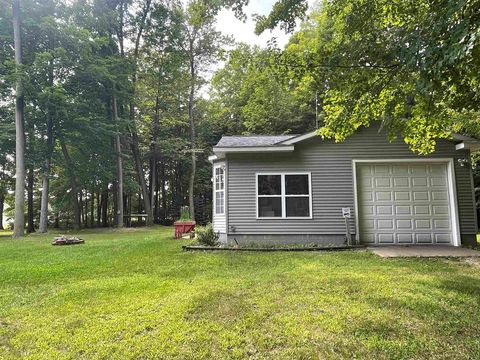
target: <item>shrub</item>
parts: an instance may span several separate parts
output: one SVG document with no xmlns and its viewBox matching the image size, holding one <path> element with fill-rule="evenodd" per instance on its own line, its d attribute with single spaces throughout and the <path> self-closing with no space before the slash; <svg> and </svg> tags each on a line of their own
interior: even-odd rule
<svg viewBox="0 0 480 360">
<path fill-rule="evenodd" d="M 201 245 L 210 246 L 217 246 L 219 242 L 219 234 L 214 232 L 214 230 L 212 224 L 208 224 L 208 225 L 201 227 L 197 227 L 195 231 L 196 233 L 197 240 Z"/>
<path fill-rule="evenodd" d="M 187 206 L 182 206 L 180 209 L 180 221 L 187 221 L 191 220 L 190 216 L 189 207 Z"/>
</svg>

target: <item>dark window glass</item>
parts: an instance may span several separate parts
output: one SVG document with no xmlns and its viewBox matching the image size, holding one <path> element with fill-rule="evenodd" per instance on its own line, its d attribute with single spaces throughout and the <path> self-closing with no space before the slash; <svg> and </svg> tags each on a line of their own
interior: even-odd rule
<svg viewBox="0 0 480 360">
<path fill-rule="evenodd" d="M 286 197 L 286 217 L 306 217 L 310 216 L 309 203 L 309 197 Z"/>
<path fill-rule="evenodd" d="M 281 175 L 258 175 L 258 195 L 281 195 Z"/>
<path fill-rule="evenodd" d="M 282 217 L 282 212 L 281 197 L 258 197 L 258 217 Z"/>
<path fill-rule="evenodd" d="M 285 183 L 286 181 L 285 187 L 286 195 L 309 195 L 309 186 L 308 175 L 285 175 Z"/>
</svg>

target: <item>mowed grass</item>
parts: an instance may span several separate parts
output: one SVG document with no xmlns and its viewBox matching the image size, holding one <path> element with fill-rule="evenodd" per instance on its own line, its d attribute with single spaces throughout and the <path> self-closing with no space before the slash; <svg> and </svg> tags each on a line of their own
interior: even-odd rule
<svg viewBox="0 0 480 360">
<path fill-rule="evenodd" d="M 480 359 L 480 265 L 465 260 L 431 259 L 383 259 L 361 251 L 290 253 L 181 252 L 182 241 L 172 240 L 172 228 L 156 227 L 147 230 L 81 232 L 85 245 L 53 247 L 49 244 L 53 235 L 44 236 L 34 235 L 22 240 L 11 240 L 6 233 L 0 238 L 0 358 L 65 359 L 245 359 L 353 359 Z"/>
</svg>

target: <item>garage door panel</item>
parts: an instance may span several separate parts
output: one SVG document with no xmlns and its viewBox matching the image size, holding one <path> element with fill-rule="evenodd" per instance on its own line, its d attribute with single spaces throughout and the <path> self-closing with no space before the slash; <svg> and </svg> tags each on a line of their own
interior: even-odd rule
<svg viewBox="0 0 480 360">
<path fill-rule="evenodd" d="M 411 206 L 409 205 L 396 205 L 395 208 L 395 215 L 411 215 L 412 213 Z"/>
<path fill-rule="evenodd" d="M 374 173 L 377 174 L 390 174 L 390 168 L 392 168 L 388 165 L 385 165 L 377 164 L 375 165 L 374 166 Z"/>
<path fill-rule="evenodd" d="M 429 192 L 427 191 L 414 191 L 413 194 L 413 200 L 416 201 L 428 201 L 429 199 Z"/>
<path fill-rule="evenodd" d="M 424 177 L 416 177 L 412 178 L 412 185 L 415 187 L 427 187 L 428 185 L 428 179 Z"/>
<path fill-rule="evenodd" d="M 394 184 L 396 188 L 398 188 L 402 187 L 409 188 L 410 184 L 409 182 L 409 178 L 405 177 L 395 177 L 394 180 Z"/>
<path fill-rule="evenodd" d="M 397 243 L 402 244 L 410 244 L 414 243 L 413 238 L 413 234 L 411 233 L 397 233 L 396 235 Z"/>
<path fill-rule="evenodd" d="M 416 242 L 420 244 L 431 244 L 432 242 L 432 234 L 428 233 L 416 233 Z"/>
<path fill-rule="evenodd" d="M 418 229 L 424 230 L 427 229 L 431 229 L 431 221 L 428 219 L 415 219 L 415 228 Z"/>
<path fill-rule="evenodd" d="M 452 243 L 453 238 L 449 203 L 447 169 L 446 164 L 412 164 L 401 163 L 397 164 L 360 164 L 357 168 L 357 194 L 359 202 L 359 216 L 360 236 L 361 242 L 380 244 L 431 244 L 435 243 L 444 244 Z"/>
<path fill-rule="evenodd" d="M 378 188 L 391 188 L 391 178 L 381 177 L 377 177 L 373 180 L 375 180 L 375 187 Z"/>
<path fill-rule="evenodd" d="M 433 213 L 437 215 L 447 215 L 449 214 L 449 210 L 448 206 L 441 205 L 433 205 Z"/>
<path fill-rule="evenodd" d="M 409 219 L 399 219 L 397 220 L 396 221 L 396 229 L 402 229 L 400 230 L 410 229 L 408 230 L 413 229 L 412 222 L 413 224 L 413 221 Z"/>
<path fill-rule="evenodd" d="M 394 242 L 394 234 L 392 233 L 378 233 L 377 236 L 377 240 L 379 244 L 393 244 Z"/>
<path fill-rule="evenodd" d="M 395 175 L 401 175 L 403 174 L 408 175 L 409 171 L 408 167 L 406 167 L 402 164 L 398 164 L 396 165 L 392 165 L 392 173 Z"/>
<path fill-rule="evenodd" d="M 451 229 L 450 225 L 450 221 L 447 219 L 441 220 L 443 219 L 435 219 L 434 222 L 434 228 L 437 229 L 446 229 L 450 230 Z"/>
<path fill-rule="evenodd" d="M 417 215 L 430 215 L 430 207 L 427 205 L 415 205 L 414 208 L 414 214 Z"/>
<path fill-rule="evenodd" d="M 375 191 L 375 200 L 378 201 L 392 201 L 392 192 L 390 191 Z"/>
<path fill-rule="evenodd" d="M 394 221 L 391 219 L 384 219 L 380 220 L 381 219 L 377 220 L 377 225 L 376 229 L 381 230 L 389 230 L 394 229 Z"/>
<path fill-rule="evenodd" d="M 434 234 L 435 238 L 435 242 L 441 244 L 449 244 L 452 242 L 451 233 L 446 233 L 442 234 Z"/>
<path fill-rule="evenodd" d="M 376 208 L 376 215 L 390 216 L 393 215 L 393 209 L 391 205 L 377 205 Z"/>
<path fill-rule="evenodd" d="M 410 191 L 395 191 L 395 201 L 411 201 Z"/>
</svg>

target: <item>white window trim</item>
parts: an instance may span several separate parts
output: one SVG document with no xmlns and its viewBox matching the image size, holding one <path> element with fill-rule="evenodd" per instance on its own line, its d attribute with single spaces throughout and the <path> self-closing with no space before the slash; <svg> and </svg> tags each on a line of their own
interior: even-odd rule
<svg viewBox="0 0 480 360">
<path fill-rule="evenodd" d="M 226 214 L 225 209 L 225 205 L 226 183 L 226 169 L 224 164 L 218 164 L 220 165 L 215 165 L 213 171 L 213 197 L 214 211 L 214 215 L 222 216 Z M 222 169 L 223 173 L 223 190 L 217 190 L 216 187 L 216 170 L 218 169 Z M 216 200 L 217 196 L 217 192 L 223 192 L 223 212 L 219 213 L 217 211 L 217 204 Z"/>
<path fill-rule="evenodd" d="M 312 196 L 313 198 L 312 189 L 312 179 L 311 172 L 259 172 L 255 174 L 255 188 L 256 210 L 256 220 L 267 220 L 302 219 L 312 219 L 313 217 Z M 258 201 L 259 197 L 281 197 L 282 213 L 282 217 L 259 217 L 258 206 Z M 308 177 L 309 195 L 294 195 L 296 194 L 286 195 L 285 192 L 285 175 L 307 175 Z M 277 175 L 281 176 L 281 195 L 258 195 L 258 177 L 263 175 Z M 290 216 L 286 216 L 286 197 L 309 197 L 309 216 Z"/>
</svg>

